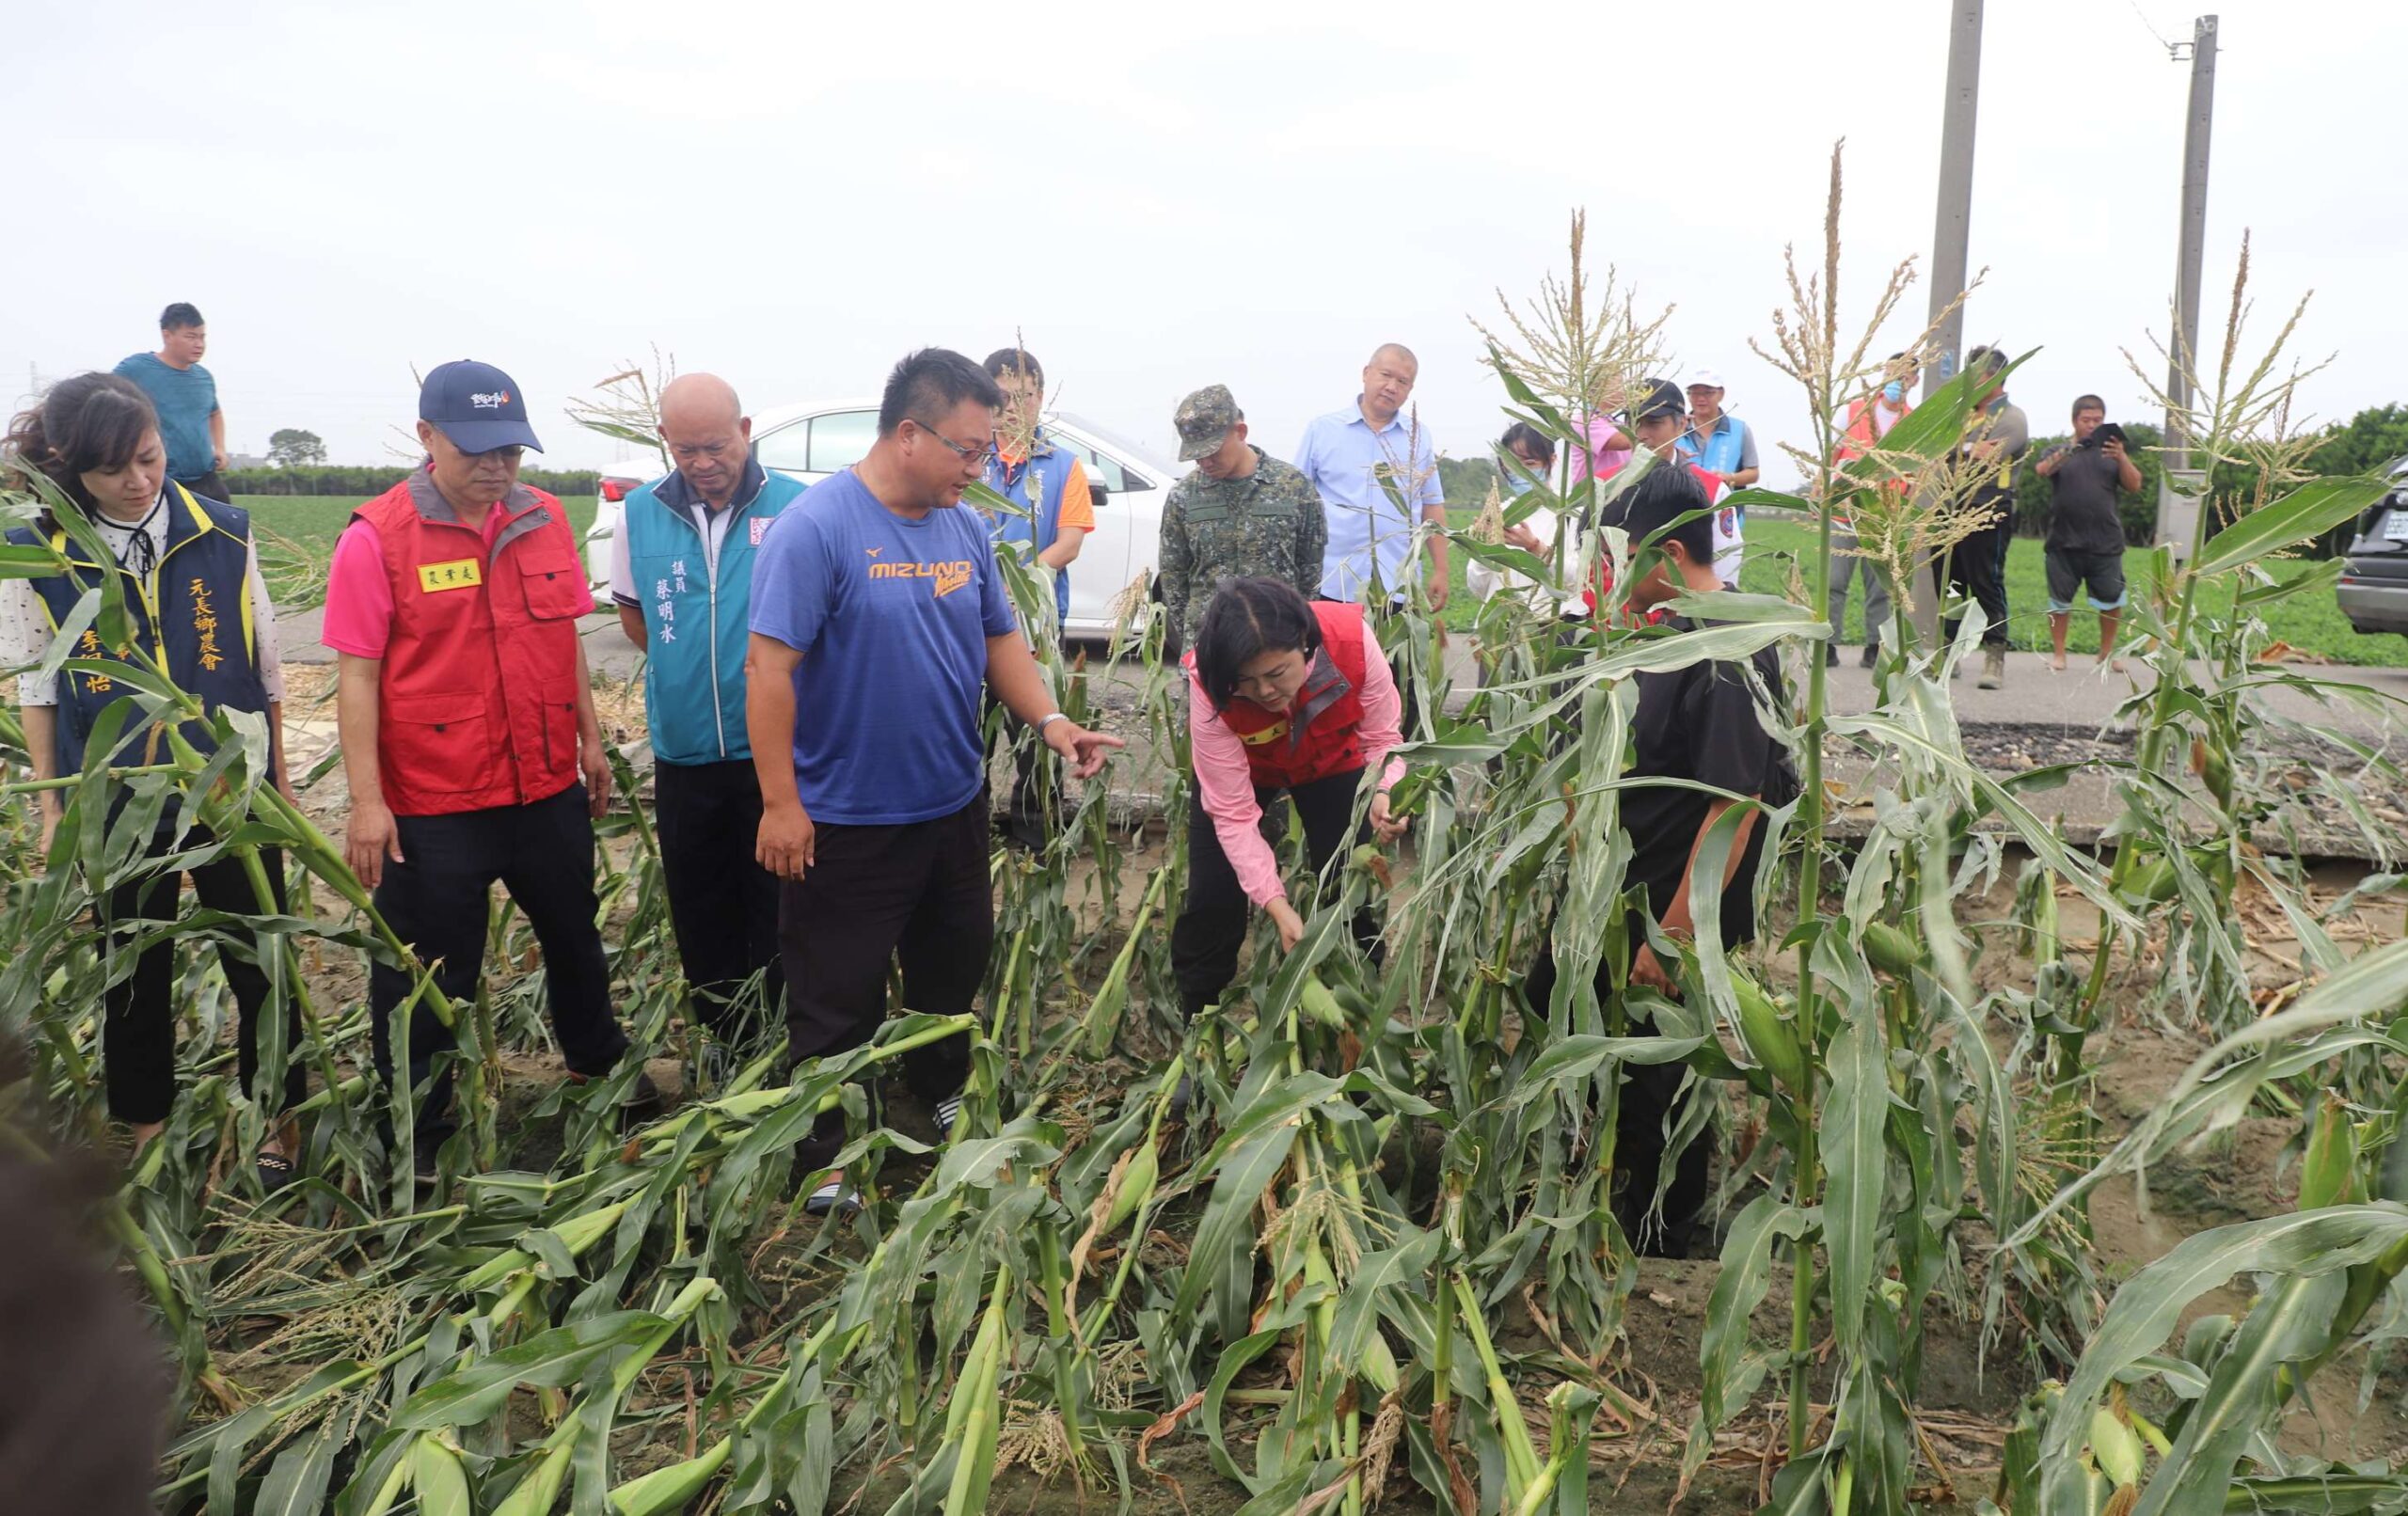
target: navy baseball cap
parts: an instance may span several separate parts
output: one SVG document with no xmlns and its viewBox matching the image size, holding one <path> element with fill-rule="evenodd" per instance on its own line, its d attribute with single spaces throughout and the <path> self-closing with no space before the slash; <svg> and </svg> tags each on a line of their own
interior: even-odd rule
<svg viewBox="0 0 2408 1516">
<path fill-rule="evenodd" d="M 471 360 L 458 360 L 438 365 L 425 376 L 420 390 L 420 418 L 436 427 L 453 446 L 466 452 L 480 453 L 513 445 L 543 450 L 527 418 L 527 409 L 516 384 L 499 368 Z"/>
</svg>

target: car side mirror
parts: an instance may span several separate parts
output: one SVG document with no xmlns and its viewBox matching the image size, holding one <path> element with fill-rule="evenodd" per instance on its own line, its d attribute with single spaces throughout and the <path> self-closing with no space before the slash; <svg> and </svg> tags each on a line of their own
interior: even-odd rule
<svg viewBox="0 0 2408 1516">
<path fill-rule="evenodd" d="M 1108 504 L 1109 491 L 1107 485 L 1099 480 L 1089 477 L 1089 486 L 1092 507 L 1101 510 Z"/>
</svg>

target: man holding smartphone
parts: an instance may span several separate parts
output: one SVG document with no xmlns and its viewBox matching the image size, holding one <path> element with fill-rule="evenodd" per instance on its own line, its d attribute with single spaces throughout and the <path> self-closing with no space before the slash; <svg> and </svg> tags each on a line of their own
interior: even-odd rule
<svg viewBox="0 0 2408 1516">
<path fill-rule="evenodd" d="M 2120 426 L 2106 424 L 2104 402 L 2097 395 L 2083 395 L 2072 407 L 2073 440 L 2052 450 L 2036 464 L 2036 472 L 2052 483 L 2052 510 L 2045 545 L 2053 672 L 2067 669 L 2067 637 L 2075 593 L 2084 589 L 2100 620 L 2099 663 L 2120 673 L 2124 666 L 2113 654 L 2126 592 L 2123 565 L 2124 536 L 2118 503 L 2119 493 L 2137 493 L 2142 485 L 2141 474 L 2129 456 Z"/>
</svg>

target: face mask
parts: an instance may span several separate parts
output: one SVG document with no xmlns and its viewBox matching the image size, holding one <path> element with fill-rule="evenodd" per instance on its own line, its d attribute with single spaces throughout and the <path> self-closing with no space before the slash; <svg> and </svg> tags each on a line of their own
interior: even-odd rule
<svg viewBox="0 0 2408 1516">
<path fill-rule="evenodd" d="M 1884 397 L 1891 404 L 1894 405 L 1904 402 L 1905 387 L 1902 381 L 1893 380 L 1886 385 L 1882 392 Z"/>
<path fill-rule="evenodd" d="M 1507 497 L 1517 497 L 1525 494 L 1534 486 L 1529 480 L 1517 473 L 1508 472 L 1505 476 L 1503 482 Z"/>
</svg>

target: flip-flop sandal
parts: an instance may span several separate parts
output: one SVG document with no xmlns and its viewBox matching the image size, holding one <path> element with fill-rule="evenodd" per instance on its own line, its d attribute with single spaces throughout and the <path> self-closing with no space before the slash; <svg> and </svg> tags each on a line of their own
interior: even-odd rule
<svg viewBox="0 0 2408 1516">
<path fill-rule="evenodd" d="M 292 1161 L 280 1153 L 262 1151 L 256 1158 L 255 1166 L 263 1192 L 273 1194 L 295 1181 L 299 1173 Z"/>
</svg>

